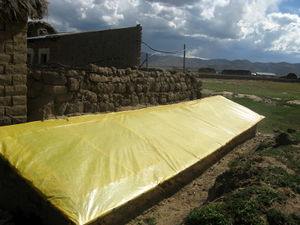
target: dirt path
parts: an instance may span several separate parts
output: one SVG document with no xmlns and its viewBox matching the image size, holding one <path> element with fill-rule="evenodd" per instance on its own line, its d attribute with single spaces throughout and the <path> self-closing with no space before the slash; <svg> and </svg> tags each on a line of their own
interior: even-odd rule
<svg viewBox="0 0 300 225">
<path fill-rule="evenodd" d="M 183 224 L 184 218 L 188 215 L 190 211 L 197 207 L 201 206 L 205 201 L 207 197 L 209 188 L 211 188 L 215 181 L 216 177 L 228 169 L 227 164 L 235 158 L 242 154 L 252 151 L 254 151 L 261 142 L 263 140 L 263 136 L 261 134 L 257 134 L 257 136 L 250 140 L 240 145 L 235 148 L 217 163 L 210 168 L 200 176 L 169 198 L 163 200 L 158 204 L 147 210 L 141 215 L 126 224 L 129 225 L 178 225 Z"/>
</svg>

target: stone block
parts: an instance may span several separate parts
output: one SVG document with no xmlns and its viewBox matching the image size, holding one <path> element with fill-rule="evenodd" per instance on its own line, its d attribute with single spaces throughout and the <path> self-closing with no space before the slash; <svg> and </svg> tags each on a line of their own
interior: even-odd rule
<svg viewBox="0 0 300 225">
<path fill-rule="evenodd" d="M 27 55 L 25 54 L 26 53 L 22 54 L 18 53 L 20 54 L 14 54 L 13 57 L 13 63 L 16 64 L 22 64 L 26 63 L 27 59 Z"/>
<path fill-rule="evenodd" d="M 167 103 L 167 99 L 165 95 L 160 95 L 159 99 L 159 103 L 162 104 L 166 104 Z"/>
<path fill-rule="evenodd" d="M 23 106 L 16 106 L 6 107 L 5 110 L 5 114 L 9 116 L 22 116 L 27 115 L 27 108 L 24 104 Z"/>
<path fill-rule="evenodd" d="M 4 106 L 0 106 L 0 118 L 3 118 L 4 116 L 5 110 Z"/>
<path fill-rule="evenodd" d="M 3 97 L 5 95 L 5 91 L 4 86 L 0 85 L 0 97 Z"/>
<path fill-rule="evenodd" d="M 77 76 L 79 75 L 78 71 L 74 70 L 69 70 L 66 72 L 66 76 L 68 77 L 72 77 Z"/>
<path fill-rule="evenodd" d="M 27 97 L 25 96 L 13 96 L 12 98 L 12 102 L 14 106 L 17 105 L 26 105 L 27 103 Z"/>
<path fill-rule="evenodd" d="M 95 82 L 108 82 L 108 78 L 107 77 L 92 73 L 92 74 L 89 75 L 89 77 L 90 81 Z"/>
<path fill-rule="evenodd" d="M 67 81 L 66 77 L 60 74 L 61 73 L 53 72 L 48 72 L 44 71 L 46 72 L 42 72 L 42 76 L 44 81 L 46 84 L 59 85 L 63 85 L 67 83 Z"/>
<path fill-rule="evenodd" d="M 79 81 L 77 79 L 73 78 L 68 78 L 67 85 L 68 89 L 71 91 L 75 91 L 79 90 Z"/>
<path fill-rule="evenodd" d="M 11 85 L 12 83 L 12 76 L 7 74 L 3 74 L 5 75 L 0 75 L 0 85 Z"/>
<path fill-rule="evenodd" d="M 68 103 L 58 103 L 60 104 L 56 104 L 55 107 L 55 111 L 56 115 L 63 116 L 61 115 L 65 115 L 68 105 Z"/>
<path fill-rule="evenodd" d="M 39 81 L 40 79 L 41 81 L 42 76 L 41 71 L 32 71 L 31 76 L 32 78 Z"/>
<path fill-rule="evenodd" d="M 12 123 L 14 124 L 23 123 L 27 122 L 27 116 L 25 115 L 26 116 L 22 115 L 24 116 L 12 116 Z"/>
<path fill-rule="evenodd" d="M 11 96 L 3 96 L 5 97 L 0 97 L 0 106 L 11 106 L 12 105 Z"/>
<path fill-rule="evenodd" d="M 9 63 L 11 58 L 12 57 L 8 54 L 0 54 L 0 62 L 4 64 Z"/>
<path fill-rule="evenodd" d="M 8 54 L 13 54 L 15 51 L 16 42 L 12 41 L 7 41 L 5 44 L 5 53 Z"/>
<path fill-rule="evenodd" d="M 137 95 L 133 94 L 131 96 L 131 105 L 135 106 L 135 105 L 139 104 L 139 99 Z"/>
<path fill-rule="evenodd" d="M 13 86 L 5 86 L 5 95 L 10 96 L 15 96 L 26 95 L 27 93 L 27 86 L 25 85 L 15 85 Z"/>
<path fill-rule="evenodd" d="M 2 42 L 0 38 L 0 54 L 3 54 L 4 52 L 4 43 L 3 40 Z M 1 35 L 1 30 L 0 32 L 0 37 Z"/>
<path fill-rule="evenodd" d="M 14 53 L 21 54 L 22 54 L 26 57 L 27 57 L 27 43 L 23 41 L 22 42 L 18 42 L 18 46 L 17 44 L 14 48 Z M 26 60 L 26 58 L 24 59 Z"/>
<path fill-rule="evenodd" d="M 84 102 L 84 112 L 87 113 L 93 113 L 98 111 L 98 107 L 97 104 L 88 102 Z"/>
<path fill-rule="evenodd" d="M 139 104 L 146 104 L 147 103 L 145 95 L 143 93 L 139 93 L 138 96 L 139 100 Z"/>
<path fill-rule="evenodd" d="M 3 125 L 1 126 L 11 125 L 12 123 L 12 121 L 10 117 L 3 117 L 1 118 L 0 116 L 0 126 Z"/>
<path fill-rule="evenodd" d="M 73 93 L 67 93 L 65 94 L 64 94 L 56 96 L 56 101 L 59 102 L 67 102 L 72 100 L 73 98 Z"/>
<path fill-rule="evenodd" d="M 137 84 L 136 87 L 136 92 L 139 93 L 143 92 L 143 85 Z"/>
<path fill-rule="evenodd" d="M 126 92 L 129 94 L 133 93 L 135 91 L 134 84 L 132 83 L 128 83 L 126 86 Z"/>
<path fill-rule="evenodd" d="M 87 90 L 83 90 L 82 93 L 85 99 L 90 102 L 92 103 L 96 103 L 97 101 L 97 94 L 93 92 Z"/>
<path fill-rule="evenodd" d="M 154 89 L 155 92 L 160 92 L 161 90 L 161 84 L 160 83 L 156 83 Z"/>
<path fill-rule="evenodd" d="M 112 80 L 113 83 L 117 83 L 121 82 L 121 79 L 118 77 L 113 77 Z"/>
<path fill-rule="evenodd" d="M 64 86 L 57 86 L 49 85 L 45 85 L 44 87 L 44 91 L 49 94 L 54 95 L 59 95 L 67 93 L 67 88 Z"/>
<path fill-rule="evenodd" d="M 19 75 L 12 75 L 12 81 L 13 85 L 15 85 L 26 84 L 27 82 L 27 76 L 22 74 L 17 74 Z"/>
<path fill-rule="evenodd" d="M 112 83 L 108 82 L 110 83 L 106 83 L 104 86 L 104 93 L 106 93 L 110 94 L 114 92 L 115 91 L 115 87 Z"/>
<path fill-rule="evenodd" d="M 66 110 L 66 114 L 81 113 L 85 112 L 84 111 L 84 106 L 83 102 L 76 102 L 73 104 L 74 103 L 69 103 Z"/>
<path fill-rule="evenodd" d="M 27 73 L 27 65 L 25 64 L 19 64 L 15 65 L 6 65 L 6 74 L 22 74 L 26 75 Z"/>
<path fill-rule="evenodd" d="M 118 93 L 126 93 L 126 84 L 121 83 L 117 83 L 119 84 L 115 85 L 115 92 Z"/>
<path fill-rule="evenodd" d="M 186 91 L 187 90 L 187 86 L 185 82 L 182 82 L 181 85 L 181 90 Z"/>
<path fill-rule="evenodd" d="M 5 74 L 5 65 L 0 65 L 0 75 L 3 74 Z"/>
</svg>

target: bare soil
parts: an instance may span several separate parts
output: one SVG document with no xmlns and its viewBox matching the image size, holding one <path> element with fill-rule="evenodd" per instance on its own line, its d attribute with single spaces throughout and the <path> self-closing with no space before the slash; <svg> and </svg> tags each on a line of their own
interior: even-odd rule
<svg viewBox="0 0 300 225">
<path fill-rule="evenodd" d="M 215 180 L 217 177 L 228 169 L 228 163 L 237 157 L 250 152 L 255 151 L 263 140 L 264 136 L 258 132 L 257 136 L 236 147 L 229 153 L 224 157 L 217 163 L 211 167 L 197 178 L 183 188 L 172 196 L 163 200 L 158 204 L 145 211 L 145 212 L 128 223 L 126 225 L 176 225 L 184 223 L 184 219 L 193 209 L 201 206 L 206 200 L 208 196 L 208 192 L 215 182 Z"/>
</svg>

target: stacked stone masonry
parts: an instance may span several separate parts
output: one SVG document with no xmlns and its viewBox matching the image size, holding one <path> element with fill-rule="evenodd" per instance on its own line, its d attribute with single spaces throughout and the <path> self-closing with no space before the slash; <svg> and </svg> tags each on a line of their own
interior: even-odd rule
<svg viewBox="0 0 300 225">
<path fill-rule="evenodd" d="M 4 24 L 0 22 L 0 125 L 8 125 L 27 121 L 27 88 L 26 84 L 27 80 L 27 68 L 26 64 L 27 50 L 27 27 L 26 23 Z"/>
<path fill-rule="evenodd" d="M 67 116 L 88 113 L 109 112 L 122 110 L 126 109 L 143 107 L 162 104 L 168 104 L 200 98 L 201 96 L 201 82 L 197 74 L 183 73 L 172 73 L 160 70 L 145 71 L 130 69 L 122 69 L 98 67 L 94 65 L 90 65 L 88 69 L 70 69 L 60 68 L 43 70 L 41 69 L 30 69 L 28 76 L 28 117 L 30 121 L 47 119 L 67 115 Z"/>
</svg>

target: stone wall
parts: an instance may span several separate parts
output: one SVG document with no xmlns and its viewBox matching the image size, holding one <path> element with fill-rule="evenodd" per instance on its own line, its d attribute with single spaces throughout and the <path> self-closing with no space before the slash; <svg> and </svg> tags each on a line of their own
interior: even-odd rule
<svg viewBox="0 0 300 225">
<path fill-rule="evenodd" d="M 88 69 L 72 69 L 60 68 L 43 70 L 37 69 L 29 71 L 28 78 L 28 117 L 30 121 L 52 118 L 57 116 L 70 115 L 74 115 L 86 113 L 109 112 L 146 106 L 173 103 L 195 99 L 201 97 L 201 82 L 197 74 L 181 73 L 172 73 L 160 70 L 152 71 L 145 71 L 129 69 L 104 68 L 90 65 Z"/>
<path fill-rule="evenodd" d="M 26 82 L 27 78 L 26 76 L 27 72 L 26 60 L 27 54 L 27 43 L 26 38 L 27 28 L 26 23 L 10 24 L 4 24 L 0 22 L 0 125 L 8 125 L 22 122 L 26 122 L 27 118 L 26 96 L 27 92 Z"/>
</svg>

